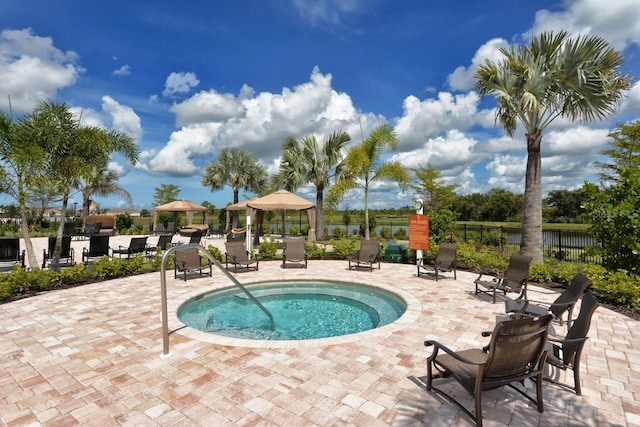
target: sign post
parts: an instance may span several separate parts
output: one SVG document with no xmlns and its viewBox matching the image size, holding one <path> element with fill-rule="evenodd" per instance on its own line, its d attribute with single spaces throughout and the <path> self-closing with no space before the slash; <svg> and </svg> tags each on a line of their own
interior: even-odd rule
<svg viewBox="0 0 640 427">
<path fill-rule="evenodd" d="M 420 214 L 416 214 L 409 217 L 409 248 L 416 250 L 416 261 L 418 265 L 419 261 L 423 257 L 422 250 L 429 250 L 429 220 L 428 216 Z"/>
</svg>

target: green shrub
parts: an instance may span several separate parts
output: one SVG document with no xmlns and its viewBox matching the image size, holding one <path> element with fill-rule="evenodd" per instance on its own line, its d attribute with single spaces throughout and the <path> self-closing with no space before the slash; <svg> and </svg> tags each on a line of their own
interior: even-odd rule
<svg viewBox="0 0 640 427">
<path fill-rule="evenodd" d="M 393 234 L 394 238 L 398 240 L 407 240 L 408 237 L 406 228 L 402 227 L 401 227 L 397 229 L 396 230 Z"/>
<path fill-rule="evenodd" d="M 298 227 L 294 226 L 291 226 L 289 229 L 289 235 L 291 235 L 295 236 L 299 235 L 299 231 Z"/>
<path fill-rule="evenodd" d="M 596 280 L 589 278 L 593 281 L 592 288 L 600 297 L 613 304 L 629 308 L 640 304 L 640 282 L 637 276 L 630 276 L 626 270 L 619 270 L 617 271 L 608 273 L 605 278 Z"/>
<path fill-rule="evenodd" d="M 135 274 L 141 271 L 144 261 L 142 254 L 138 254 L 129 260 L 116 258 L 110 259 L 104 255 L 101 260 L 94 262 L 87 271 L 90 278 L 104 280 Z"/>
<path fill-rule="evenodd" d="M 553 270 L 553 266 L 547 259 L 542 263 L 533 263 L 530 267 L 530 273 L 529 280 L 534 282 L 545 283 L 552 282 L 554 273 Z"/>
<path fill-rule="evenodd" d="M 277 252 L 278 246 L 278 242 L 274 239 L 266 238 L 259 244 L 259 253 L 262 258 L 275 258 Z"/>
<path fill-rule="evenodd" d="M 565 262 L 558 262 L 554 269 L 553 281 L 566 285 L 568 285 L 579 270 L 578 264 L 571 263 Z"/>
<path fill-rule="evenodd" d="M 224 262 L 224 256 L 220 250 L 216 247 L 212 245 L 207 246 L 207 251 L 217 260 L 221 263 Z"/>
<path fill-rule="evenodd" d="M 334 256 L 340 259 L 347 259 L 351 255 L 355 254 L 356 250 L 356 246 L 357 238 L 352 238 L 347 240 L 332 241 L 333 248 L 334 248 L 333 252 Z"/>
<path fill-rule="evenodd" d="M 338 226 L 336 226 L 333 231 L 333 237 L 338 240 L 345 238 L 347 236 L 347 232 L 345 228 Z"/>
<path fill-rule="evenodd" d="M 393 236 L 390 228 L 386 226 L 382 226 L 384 227 L 381 227 L 380 236 L 382 238 L 387 239 L 391 239 Z"/>
<path fill-rule="evenodd" d="M 317 244 L 315 241 L 312 245 L 308 246 L 307 247 L 307 255 L 309 259 L 322 259 L 325 257 L 326 251 L 326 246 L 321 244 Z"/>
</svg>

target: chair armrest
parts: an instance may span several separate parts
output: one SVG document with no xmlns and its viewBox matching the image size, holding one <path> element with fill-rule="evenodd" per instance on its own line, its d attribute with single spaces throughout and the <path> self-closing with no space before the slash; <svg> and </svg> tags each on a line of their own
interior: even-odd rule
<svg viewBox="0 0 640 427">
<path fill-rule="evenodd" d="M 427 358 L 429 361 L 434 360 L 437 355 L 438 350 L 442 350 L 457 360 L 463 363 L 477 366 L 485 364 L 485 362 L 478 363 L 465 358 L 461 356 L 456 352 L 452 350 L 440 343 L 436 341 L 432 340 L 428 340 L 424 342 L 424 346 L 434 346 L 434 349 L 431 355 Z"/>
</svg>

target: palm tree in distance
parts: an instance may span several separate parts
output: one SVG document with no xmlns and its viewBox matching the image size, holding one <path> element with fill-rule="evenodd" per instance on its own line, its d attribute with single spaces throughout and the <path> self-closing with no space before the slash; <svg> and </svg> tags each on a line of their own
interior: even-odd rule
<svg viewBox="0 0 640 427">
<path fill-rule="evenodd" d="M 629 89 L 631 83 L 629 77 L 620 73 L 623 57 L 618 53 L 602 38 L 595 36 L 581 36 L 573 39 L 564 31 L 557 34 L 543 33 L 532 38 L 531 46 L 512 46 L 501 50 L 504 58 L 497 62 L 488 59 L 478 68 L 476 88 L 482 96 L 494 94 L 498 103 L 496 119 L 511 137 L 519 120 L 526 132 L 527 159 L 522 227 L 521 253 L 532 257 L 534 262 L 542 262 L 542 195 L 541 144 L 544 130 L 558 117 L 589 122 L 604 118 L 616 110 L 623 97 L 623 91 Z"/>
<path fill-rule="evenodd" d="M 240 189 L 244 189 L 256 193 L 263 191 L 267 183 L 267 174 L 266 170 L 255 156 L 245 149 L 232 148 L 230 149 L 223 149 L 220 153 L 217 161 L 213 161 L 208 164 L 204 175 L 202 179 L 202 185 L 208 187 L 213 191 L 218 191 L 227 186 L 231 187 L 233 194 L 233 204 L 240 202 L 238 198 Z M 233 227 L 237 227 L 238 223 L 238 211 L 233 211 Z"/>
<path fill-rule="evenodd" d="M 119 196 L 126 200 L 131 207 L 133 206 L 133 199 L 129 192 L 119 186 L 117 173 L 108 169 L 107 164 L 97 167 L 92 170 L 84 177 L 78 180 L 76 187 L 82 195 L 83 200 L 82 207 L 82 216 L 83 224 L 86 217 L 88 215 L 93 196 L 107 197 L 113 195 Z"/>
<path fill-rule="evenodd" d="M 317 240 L 325 240 L 324 225 L 324 191 L 329 185 L 334 176 L 339 176 L 343 167 L 342 149 L 350 142 L 351 138 L 346 132 L 339 130 L 326 137 L 321 147 L 314 136 L 308 136 L 299 141 L 293 136 L 287 137 L 282 144 L 283 154 L 278 174 L 273 178 L 276 186 L 283 186 L 286 190 L 294 192 L 303 185 L 310 183 L 314 184 L 316 188 L 316 211 L 315 226 Z"/>
<path fill-rule="evenodd" d="M 387 147 L 394 151 L 398 149 L 399 142 L 393 129 L 387 125 L 381 125 L 374 129 L 366 140 L 349 150 L 345 159 L 345 171 L 331 188 L 328 193 L 328 199 L 331 204 L 335 204 L 347 194 L 352 189 L 359 187 L 364 189 L 365 239 L 370 240 L 369 223 L 369 192 L 371 183 L 375 181 L 389 180 L 397 182 L 404 191 L 410 186 L 410 175 L 404 165 L 396 161 L 380 161 L 383 152 Z"/>
</svg>

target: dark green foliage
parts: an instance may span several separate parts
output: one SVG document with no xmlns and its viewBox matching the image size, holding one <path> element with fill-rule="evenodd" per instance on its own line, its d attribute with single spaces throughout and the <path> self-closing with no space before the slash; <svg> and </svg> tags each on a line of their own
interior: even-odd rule
<svg viewBox="0 0 640 427">
<path fill-rule="evenodd" d="M 438 244 L 444 241 L 449 241 L 453 239 L 453 234 L 456 226 L 455 222 L 456 218 L 454 213 L 447 209 L 442 209 L 438 211 L 432 212 L 429 216 L 429 236 L 434 242 Z"/>
<path fill-rule="evenodd" d="M 359 244 L 357 245 L 358 240 L 353 237 L 347 240 L 330 241 L 333 247 L 333 252 L 335 256 L 339 259 L 347 259 L 351 255 L 356 254 L 356 247 L 359 247 Z"/>
<path fill-rule="evenodd" d="M 224 256 L 220 250 L 216 247 L 212 245 L 207 246 L 207 251 L 217 260 L 222 263 L 224 260 Z"/>
<path fill-rule="evenodd" d="M 88 270 L 88 276 L 91 278 L 104 280 L 109 279 L 136 274 L 140 272 L 142 268 L 144 260 L 142 254 L 138 254 L 129 260 L 116 258 L 108 259 L 106 256 L 92 264 Z"/>
<path fill-rule="evenodd" d="M 634 274 L 640 273 L 640 170 L 630 167 L 623 167 L 620 171 L 620 179 L 614 186 L 601 193 L 594 184 L 586 186 L 590 198 L 585 206 L 592 225 L 590 232 L 601 245 L 593 249 L 602 256 L 603 266 L 610 270 L 624 269 Z"/>
<path fill-rule="evenodd" d="M 129 230 L 133 224 L 133 220 L 129 213 L 125 213 L 123 214 L 117 214 L 115 219 L 116 221 L 116 226 L 117 230 L 121 231 L 122 230 Z"/>
<path fill-rule="evenodd" d="M 278 246 L 278 242 L 274 239 L 266 238 L 262 240 L 259 246 L 259 251 L 261 258 L 275 258 L 277 252 Z"/>
</svg>

